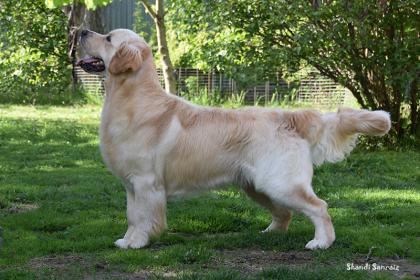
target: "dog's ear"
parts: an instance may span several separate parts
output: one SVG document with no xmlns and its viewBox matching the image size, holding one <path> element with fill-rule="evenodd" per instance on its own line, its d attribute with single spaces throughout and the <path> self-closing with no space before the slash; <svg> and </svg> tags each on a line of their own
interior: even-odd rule
<svg viewBox="0 0 420 280">
<path fill-rule="evenodd" d="M 139 43 L 131 43 L 123 42 L 115 54 L 112 58 L 109 67 L 109 72 L 115 75 L 127 72 L 128 71 L 135 71 L 139 70 L 144 60 L 150 52 L 146 44 L 138 42 Z"/>
</svg>

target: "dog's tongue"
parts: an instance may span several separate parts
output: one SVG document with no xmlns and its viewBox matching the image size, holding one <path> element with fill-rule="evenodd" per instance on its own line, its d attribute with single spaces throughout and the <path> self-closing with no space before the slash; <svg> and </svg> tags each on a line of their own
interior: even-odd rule
<svg viewBox="0 0 420 280">
<path fill-rule="evenodd" d="M 100 59 L 90 56 L 86 56 L 81 59 L 77 61 L 76 66 L 80 66 L 82 64 L 88 64 L 96 62 L 100 61 L 98 60 Z"/>
</svg>

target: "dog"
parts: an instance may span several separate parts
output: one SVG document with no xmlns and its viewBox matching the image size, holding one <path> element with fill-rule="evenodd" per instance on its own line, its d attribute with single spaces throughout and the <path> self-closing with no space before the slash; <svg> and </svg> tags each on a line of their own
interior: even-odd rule
<svg viewBox="0 0 420 280">
<path fill-rule="evenodd" d="M 100 148 L 104 161 L 113 174 L 121 178 L 126 188 L 128 230 L 123 237 L 114 243 L 120 248 L 140 248 L 148 245 L 151 237 L 158 235 L 166 229 L 166 202 L 169 197 L 201 190 L 207 190 L 233 183 L 237 185 L 253 199 L 271 212 L 272 221 L 265 231 L 287 230 L 294 210 L 300 212 L 311 220 L 315 227 L 315 237 L 304 246 L 309 250 L 329 248 L 335 239 L 335 233 L 327 208 L 327 203 L 315 195 L 311 184 L 314 165 L 318 166 L 325 162 L 339 162 L 355 147 L 358 134 L 382 136 L 391 129 L 390 115 L 384 111 L 373 111 L 342 108 L 335 112 L 323 114 L 315 110 L 302 110 L 292 111 L 262 108 L 224 109 L 197 106 L 165 91 L 160 85 L 151 50 L 147 43 L 134 32 L 126 29 L 118 29 L 104 35 L 87 30 L 82 31 L 80 41 L 82 47 L 88 55 L 77 63 L 91 73 L 106 71 L 106 95 L 101 115 L 100 136 Z"/>
</svg>

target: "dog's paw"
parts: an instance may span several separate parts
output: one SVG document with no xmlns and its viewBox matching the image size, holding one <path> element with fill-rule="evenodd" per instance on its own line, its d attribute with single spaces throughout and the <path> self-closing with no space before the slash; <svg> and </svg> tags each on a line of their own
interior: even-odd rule
<svg viewBox="0 0 420 280">
<path fill-rule="evenodd" d="M 273 230 L 268 227 L 266 229 L 261 231 L 260 233 L 264 233 L 262 234 L 270 232 Z"/>
<path fill-rule="evenodd" d="M 313 239 L 306 244 L 305 248 L 309 250 L 324 249 L 326 249 L 331 246 L 332 242 L 327 242 L 329 241 L 323 240 Z"/>
<path fill-rule="evenodd" d="M 128 249 L 128 241 L 127 243 L 125 239 L 119 239 L 115 241 L 114 244 L 119 248 L 124 249 Z"/>
<path fill-rule="evenodd" d="M 266 233 L 273 232 L 281 231 L 280 229 L 273 227 L 271 225 L 269 226 L 264 230 L 260 232 L 262 233 Z"/>
<path fill-rule="evenodd" d="M 276 232 L 286 232 L 288 229 L 288 224 L 284 223 L 280 223 L 272 222 L 265 230 L 261 231 L 261 233 Z"/>
<path fill-rule="evenodd" d="M 119 239 L 114 243 L 118 248 L 125 249 L 136 249 L 144 247 L 147 245 L 148 245 L 148 240 L 144 238 L 139 238 L 135 239 L 131 238 L 129 239 Z"/>
<path fill-rule="evenodd" d="M 137 249 L 142 248 L 148 245 L 148 240 L 136 239 L 138 240 L 131 240 L 128 245 L 128 248 L 135 249 Z"/>
</svg>

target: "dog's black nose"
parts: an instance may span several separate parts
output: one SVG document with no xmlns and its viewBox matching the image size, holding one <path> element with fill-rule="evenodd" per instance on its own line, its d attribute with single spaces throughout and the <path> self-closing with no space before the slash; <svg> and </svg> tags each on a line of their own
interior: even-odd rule
<svg viewBox="0 0 420 280">
<path fill-rule="evenodd" d="M 89 31 L 90 30 L 83 30 L 81 33 L 81 37 L 84 37 L 88 35 Z"/>
</svg>

